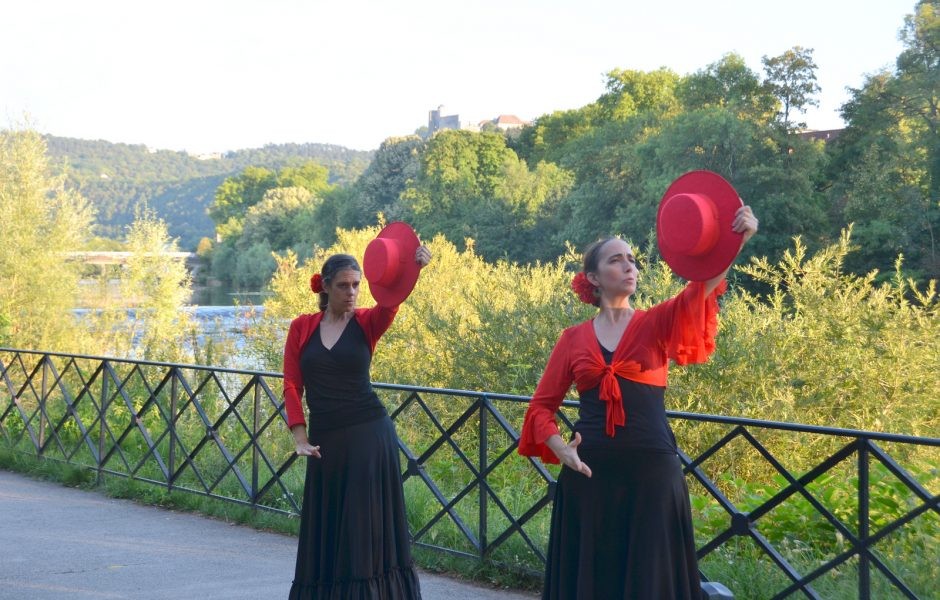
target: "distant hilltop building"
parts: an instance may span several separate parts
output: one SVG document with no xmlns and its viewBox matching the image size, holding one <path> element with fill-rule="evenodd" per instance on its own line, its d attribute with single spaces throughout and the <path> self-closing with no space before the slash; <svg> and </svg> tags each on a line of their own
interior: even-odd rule
<svg viewBox="0 0 940 600">
<path fill-rule="evenodd" d="M 530 123 L 514 115 L 504 114 L 492 119 L 484 120 L 477 123 L 470 123 L 462 124 L 458 114 L 444 115 L 444 107 L 439 105 L 436 110 L 430 110 L 426 135 L 430 136 L 438 131 L 446 129 L 478 131 L 492 129 L 497 129 L 504 132 L 522 128 Z"/>
<path fill-rule="evenodd" d="M 481 129 L 485 129 L 488 125 L 492 125 L 505 132 L 510 130 L 522 128 L 530 123 L 525 121 L 514 115 L 500 115 L 494 119 L 481 121 L 477 126 Z"/>
<path fill-rule="evenodd" d="M 844 129 L 833 129 L 829 130 L 805 130 L 798 133 L 802 138 L 814 141 L 822 141 L 826 143 L 836 140 Z"/>
<path fill-rule="evenodd" d="M 222 152 L 211 152 L 209 153 L 202 153 L 194 154 L 190 153 L 190 156 L 198 160 L 203 160 L 201 161 L 210 160 L 222 160 Z"/>
<path fill-rule="evenodd" d="M 428 130 L 428 135 L 432 135 L 436 132 L 443 129 L 461 129 L 459 114 L 443 116 L 444 108 L 442 104 L 435 110 L 429 111 Z"/>
</svg>

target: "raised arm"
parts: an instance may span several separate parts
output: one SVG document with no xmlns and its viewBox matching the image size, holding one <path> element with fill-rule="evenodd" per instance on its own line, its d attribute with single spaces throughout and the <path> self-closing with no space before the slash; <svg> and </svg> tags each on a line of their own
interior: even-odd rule
<svg viewBox="0 0 940 600">
<path fill-rule="evenodd" d="M 736 211 L 735 218 L 732 224 L 733 231 L 743 234 L 742 248 L 745 243 L 757 232 L 759 223 L 750 206 L 744 205 Z M 725 278 L 731 265 L 727 269 L 717 276 L 709 280 L 705 281 L 705 296 L 711 294 Z"/>
</svg>

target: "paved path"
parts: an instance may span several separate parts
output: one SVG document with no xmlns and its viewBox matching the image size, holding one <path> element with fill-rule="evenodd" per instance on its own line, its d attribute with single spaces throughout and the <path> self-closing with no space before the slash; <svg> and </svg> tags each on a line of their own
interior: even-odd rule
<svg viewBox="0 0 940 600">
<path fill-rule="evenodd" d="M 68 598 L 72 600 L 124 599 L 133 600 L 249 600 L 286 599 L 292 577 L 297 538 L 235 525 L 197 515 L 144 506 L 129 501 L 113 499 L 96 492 L 75 489 L 0 470 L 0 600 L 39 600 Z M 424 600 L 533 600 L 532 594 L 496 590 L 422 572 L 420 578 Z"/>
</svg>

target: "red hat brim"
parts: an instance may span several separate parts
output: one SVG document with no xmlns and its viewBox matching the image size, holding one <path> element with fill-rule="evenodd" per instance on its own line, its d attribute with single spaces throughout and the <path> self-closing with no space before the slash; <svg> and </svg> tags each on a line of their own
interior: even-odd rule
<svg viewBox="0 0 940 600">
<path fill-rule="evenodd" d="M 669 187 L 661 199 L 657 215 L 657 241 L 661 255 L 665 261 L 676 274 L 690 281 L 706 281 L 724 272 L 733 262 L 740 250 L 743 243 L 743 235 L 732 230 L 732 226 L 737 210 L 744 204 L 735 190 L 722 176 L 710 171 L 698 170 L 686 173 L 675 180 Z M 666 245 L 663 241 L 662 229 L 663 225 L 663 208 L 667 200 L 678 194 L 695 194 L 708 196 L 717 212 L 718 230 L 717 238 L 714 244 L 706 253 L 698 255 L 688 255 Z"/>
<path fill-rule="evenodd" d="M 411 226 L 403 222 L 397 221 L 390 223 L 384 227 L 370 244 L 381 238 L 390 239 L 398 245 L 399 262 L 397 276 L 392 283 L 384 285 L 370 279 L 370 252 L 367 246 L 364 258 L 364 273 L 369 283 L 370 292 L 378 305 L 388 307 L 398 306 L 410 295 L 416 284 L 420 270 L 420 266 L 416 260 L 415 255 L 420 243 L 419 238 Z"/>
</svg>

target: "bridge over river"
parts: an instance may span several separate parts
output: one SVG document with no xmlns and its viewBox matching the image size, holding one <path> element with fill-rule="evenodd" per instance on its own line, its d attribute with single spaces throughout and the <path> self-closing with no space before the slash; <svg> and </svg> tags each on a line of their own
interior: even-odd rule
<svg viewBox="0 0 940 600">
<path fill-rule="evenodd" d="M 80 261 L 86 264 L 97 265 L 103 268 L 107 265 L 123 265 L 137 253 L 122 251 L 74 251 L 64 253 L 68 260 Z M 162 252 L 156 254 L 146 253 L 142 256 L 155 256 L 185 261 L 187 267 L 191 274 L 196 274 L 205 264 L 203 259 L 193 252 Z"/>
</svg>

